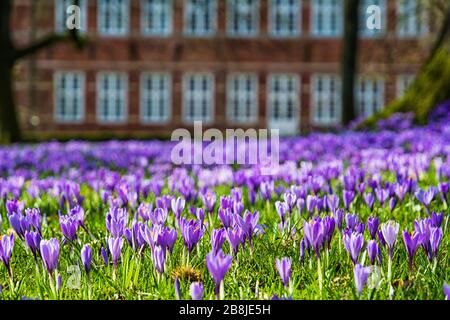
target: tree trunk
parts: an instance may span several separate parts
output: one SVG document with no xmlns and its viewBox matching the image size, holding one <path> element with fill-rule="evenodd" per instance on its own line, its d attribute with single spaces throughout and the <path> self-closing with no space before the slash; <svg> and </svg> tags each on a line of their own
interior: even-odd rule
<svg viewBox="0 0 450 320">
<path fill-rule="evenodd" d="M 344 33 L 342 53 L 342 64 L 341 69 L 342 77 L 342 95 L 341 99 L 342 107 L 342 119 L 344 124 L 347 125 L 356 118 L 354 92 L 357 64 L 358 47 L 359 7 L 359 0 L 346 0 L 344 6 L 344 22 Z"/>
<path fill-rule="evenodd" d="M 1 140 L 12 142 L 18 142 L 21 140 L 21 136 L 19 124 L 14 101 L 13 84 L 12 65 L 4 63 L 1 63 L 0 68 L 0 118 L 1 122 L 0 124 L 2 133 L 1 136 Z"/>
</svg>

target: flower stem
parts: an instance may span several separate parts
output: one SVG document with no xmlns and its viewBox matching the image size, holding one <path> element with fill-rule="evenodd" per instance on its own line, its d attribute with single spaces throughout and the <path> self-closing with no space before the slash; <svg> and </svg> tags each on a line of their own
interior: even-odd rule
<svg viewBox="0 0 450 320">
<path fill-rule="evenodd" d="M 323 281 L 322 276 L 321 261 L 320 256 L 318 259 L 317 269 L 318 275 L 319 286 L 320 294 L 320 295 L 322 299 L 322 295 Z"/>
</svg>

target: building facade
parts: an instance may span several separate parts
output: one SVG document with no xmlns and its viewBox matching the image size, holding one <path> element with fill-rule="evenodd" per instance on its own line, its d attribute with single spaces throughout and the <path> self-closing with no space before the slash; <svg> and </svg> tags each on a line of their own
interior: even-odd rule
<svg viewBox="0 0 450 320">
<path fill-rule="evenodd" d="M 84 50 L 78 51 L 71 43 L 62 43 L 40 51 L 36 56 L 21 63 L 16 70 L 16 99 L 20 109 L 22 126 L 26 132 L 37 132 L 45 136 L 85 136 L 103 134 L 107 135 L 144 136 L 168 135 L 176 128 L 192 128 L 194 121 L 202 121 L 204 127 L 227 128 L 279 128 L 283 134 L 295 134 L 313 129 L 333 127 L 341 124 L 340 79 L 341 41 L 344 26 L 343 1 L 339 0 L 80 0 L 80 31 L 89 41 Z M 360 10 L 361 20 L 360 33 L 359 74 L 356 89 L 356 111 L 359 117 L 368 117 L 405 91 L 427 55 L 432 28 L 429 16 L 418 7 L 419 0 L 363 0 Z M 16 45 L 25 44 L 50 32 L 63 32 L 67 30 L 66 22 L 71 12 L 71 0 L 48 0 L 37 6 L 26 0 L 16 0 L 13 20 Z M 380 9 L 381 29 L 369 29 L 366 22 L 372 15 L 373 5 Z"/>
</svg>

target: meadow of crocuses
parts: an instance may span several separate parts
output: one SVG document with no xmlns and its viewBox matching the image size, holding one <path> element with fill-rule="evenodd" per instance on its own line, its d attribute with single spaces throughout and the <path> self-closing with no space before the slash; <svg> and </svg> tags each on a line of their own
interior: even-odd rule
<svg viewBox="0 0 450 320">
<path fill-rule="evenodd" d="M 450 268 L 450 239 L 448 230 L 450 191 L 450 120 L 440 117 L 424 127 L 413 127 L 407 117 L 397 117 L 384 121 L 375 132 L 314 133 L 304 137 L 282 139 L 280 149 L 281 165 L 269 175 L 261 175 L 259 166 L 173 166 L 170 160 L 172 142 L 150 141 L 71 142 L 65 143 L 51 142 L 33 145 L 17 145 L 0 148 L 0 208 L 1 214 L 0 269 L 1 299 L 444 299 L 449 296 Z"/>
</svg>

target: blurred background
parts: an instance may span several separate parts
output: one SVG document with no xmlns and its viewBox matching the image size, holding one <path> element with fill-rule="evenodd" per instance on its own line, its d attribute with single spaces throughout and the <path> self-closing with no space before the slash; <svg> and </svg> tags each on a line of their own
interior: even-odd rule
<svg viewBox="0 0 450 320">
<path fill-rule="evenodd" d="M 279 128 L 284 135 L 295 135 L 316 130 L 335 130 L 343 125 L 390 114 L 397 111 L 414 111 L 419 121 L 437 103 L 449 98 L 450 75 L 448 42 L 450 1 L 444 0 L 133 0 L 2 0 L 0 6 L 0 117 L 1 141 L 7 142 L 54 139 L 167 138 L 176 127 L 192 129 L 194 120 L 203 121 L 204 127 L 227 128 Z M 79 23 L 80 29 L 67 29 L 67 21 Z M 78 5 L 79 11 L 68 7 Z"/>
</svg>

